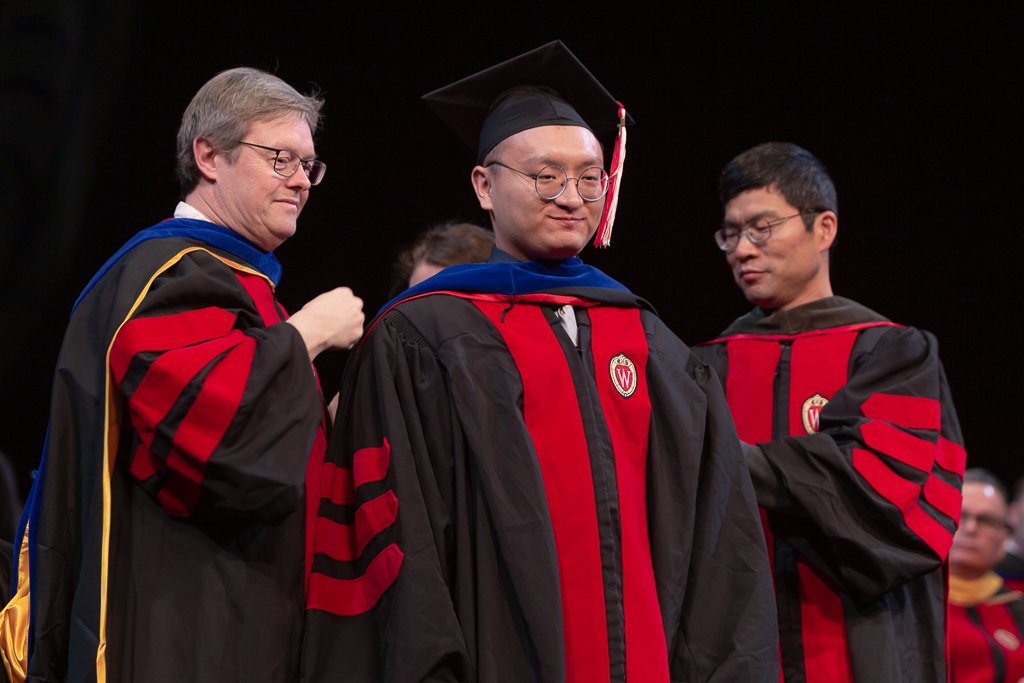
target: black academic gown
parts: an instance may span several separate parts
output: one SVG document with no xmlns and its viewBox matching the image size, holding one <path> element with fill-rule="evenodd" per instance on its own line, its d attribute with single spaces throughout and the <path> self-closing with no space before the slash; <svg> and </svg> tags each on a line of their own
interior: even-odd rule
<svg viewBox="0 0 1024 683">
<path fill-rule="evenodd" d="M 694 349 L 721 376 L 741 440 L 753 445 L 746 453 L 768 537 L 778 608 L 782 666 L 786 683 L 862 681 L 873 683 L 945 682 L 947 678 L 946 627 L 946 558 L 960 515 L 960 495 L 965 457 L 959 425 L 933 335 L 898 325 L 851 300 L 831 297 L 769 315 L 758 308 L 734 322 L 719 339 Z"/>
<path fill-rule="evenodd" d="M 664 326 L 647 304 L 595 270 L 573 259 L 565 263 L 507 263 L 451 267 L 406 294 L 377 317 L 346 370 L 336 426 L 321 475 L 312 571 L 308 584 L 303 679 L 370 682 L 455 681 L 487 683 L 633 681 L 778 681 L 774 602 L 754 497 L 717 377 Z M 567 336 L 554 310 L 573 303 L 579 327 L 579 348 Z"/>
<path fill-rule="evenodd" d="M 56 369 L 46 447 L 16 542 L 15 596 L 0 618 L 2 656 L 31 681 L 296 681 L 303 615 L 304 481 L 308 458 L 324 451 L 322 398 L 302 339 L 275 301 L 269 272 L 277 262 L 226 230 L 200 221 L 174 219 L 143 232 L 105 266 L 78 303 L 68 327 Z"/>
</svg>

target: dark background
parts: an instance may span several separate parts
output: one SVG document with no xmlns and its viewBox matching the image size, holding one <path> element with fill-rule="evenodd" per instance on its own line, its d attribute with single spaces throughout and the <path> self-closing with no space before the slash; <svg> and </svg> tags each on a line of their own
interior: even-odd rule
<svg viewBox="0 0 1024 683">
<path fill-rule="evenodd" d="M 731 7 L 677 7 L 669 11 L 589 3 L 521 4 L 445 10 L 431 3 L 406 11 L 389 2 L 319 7 L 301 3 L 139 3 L 126 0 L 15 2 L 0 8 L 0 319 L 4 328 L 0 350 L 0 442 L 27 487 L 43 445 L 52 373 L 72 303 L 93 273 L 130 235 L 171 215 L 179 193 L 173 170 L 174 140 L 181 114 L 197 89 L 219 70 L 246 64 L 273 71 L 300 90 L 320 89 L 326 98 L 326 125 L 316 148 L 330 168 L 323 185 L 313 189 L 296 236 L 276 251 L 285 271 L 278 296 L 290 311 L 329 287 L 351 285 L 372 314 L 386 299 L 389 265 L 400 247 L 431 222 L 457 217 L 487 225 L 468 184 L 474 156 L 419 100 L 421 94 L 560 37 L 634 116 L 612 249 L 602 253 L 589 248 L 582 256 L 651 301 L 671 328 L 688 344 L 711 338 L 748 309 L 710 235 L 722 219 L 715 183 L 722 166 L 742 150 L 768 140 L 793 141 L 815 153 L 828 167 L 839 192 L 840 237 L 831 270 L 834 290 L 894 319 L 936 333 L 968 446 L 969 464 L 989 467 L 1009 483 L 1024 473 L 1012 436 L 1021 419 L 1022 325 L 1015 296 L 1021 284 L 1022 90 L 1021 4 L 982 8 L 867 11 L 863 6 L 800 8 L 764 1 Z M 326 394 L 335 393 L 345 354 L 317 359 Z"/>
</svg>

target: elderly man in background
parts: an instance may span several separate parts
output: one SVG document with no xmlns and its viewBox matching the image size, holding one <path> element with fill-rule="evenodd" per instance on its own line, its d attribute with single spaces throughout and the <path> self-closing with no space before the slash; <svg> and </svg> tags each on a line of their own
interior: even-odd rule
<svg viewBox="0 0 1024 683">
<path fill-rule="evenodd" d="M 345 287 L 320 295 L 289 319 L 273 295 L 282 270 L 272 251 L 292 235 L 311 187 L 322 179 L 326 168 L 313 149 L 322 100 L 302 95 L 276 76 L 242 67 L 218 74 L 200 89 L 185 112 L 178 136 L 178 172 L 184 198 L 170 219 L 138 233 L 100 269 L 79 298 L 66 333 L 55 376 L 47 442 L 15 544 L 16 594 L 0 615 L 0 649 L 6 674 L 14 681 L 296 681 L 302 632 L 305 472 L 309 458 L 322 459 L 326 444 L 323 403 L 311 360 L 325 349 L 350 347 L 362 333 L 361 302 Z"/>
<path fill-rule="evenodd" d="M 1024 631 L 1024 595 L 1017 591 L 1008 589 L 994 570 L 1005 554 L 1004 544 L 1010 534 L 1006 523 L 1007 503 L 1006 489 L 995 476 L 982 468 L 972 468 L 965 471 L 961 520 L 950 550 L 950 613 L 949 636 L 952 665 L 952 683 L 988 683 L 1017 682 L 1024 678 L 1024 649 L 1021 644 Z"/>
</svg>

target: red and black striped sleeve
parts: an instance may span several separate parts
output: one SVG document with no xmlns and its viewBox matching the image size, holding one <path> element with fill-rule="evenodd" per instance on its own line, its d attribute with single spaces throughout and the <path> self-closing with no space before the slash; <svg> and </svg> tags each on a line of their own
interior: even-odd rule
<svg viewBox="0 0 1024 683">
<path fill-rule="evenodd" d="M 456 672 L 469 671 L 469 660 L 451 591 L 452 479 L 453 453 L 459 445 L 453 439 L 446 371 L 431 348 L 401 314 L 384 316 L 349 363 L 340 397 L 336 425 L 319 477 L 319 499 L 306 523 L 314 526 L 311 567 L 307 577 L 306 626 L 302 675 L 309 680 L 324 678 L 341 681 L 414 680 L 462 680 Z"/>
<path fill-rule="evenodd" d="M 772 532 L 785 538 L 816 566 L 853 594 L 863 599 L 875 599 L 915 577 L 937 569 L 945 559 L 959 520 L 962 480 L 966 456 L 958 422 L 934 336 L 911 328 L 885 330 L 872 349 L 852 355 L 849 379 L 821 411 L 818 434 L 790 436 L 759 445 L 793 505 L 793 511 L 777 510 Z"/>
<path fill-rule="evenodd" d="M 320 392 L 302 339 L 295 327 L 283 323 L 285 316 L 266 281 L 256 275 L 232 268 L 206 251 L 192 251 L 156 278 L 133 313 L 116 334 L 109 352 L 110 373 L 124 397 L 124 412 L 133 429 L 129 471 L 171 516 L 258 517 L 270 521 L 293 512 L 303 493 L 306 464 L 322 420 Z"/>
</svg>

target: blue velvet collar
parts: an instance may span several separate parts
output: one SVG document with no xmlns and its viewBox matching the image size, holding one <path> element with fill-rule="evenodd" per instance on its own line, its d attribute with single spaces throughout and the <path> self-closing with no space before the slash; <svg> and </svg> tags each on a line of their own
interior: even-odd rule
<svg viewBox="0 0 1024 683">
<path fill-rule="evenodd" d="M 495 262 L 451 266 L 404 292 L 384 306 L 381 310 L 386 310 L 401 300 L 421 294 L 439 291 L 477 292 L 516 295 L 535 293 L 566 288 L 606 288 L 629 292 L 626 287 L 592 266 L 586 266 L 578 257 L 558 261 L 545 262 L 533 261 Z"/>
<path fill-rule="evenodd" d="M 186 218 L 172 218 L 137 233 L 110 258 L 92 278 L 75 302 L 75 308 L 100 279 L 113 267 L 115 263 L 129 251 L 141 243 L 151 239 L 167 237 L 182 237 L 201 241 L 232 254 L 247 262 L 269 278 L 277 286 L 282 273 L 282 267 L 272 252 L 266 252 L 228 228 L 210 222 Z"/>
</svg>

